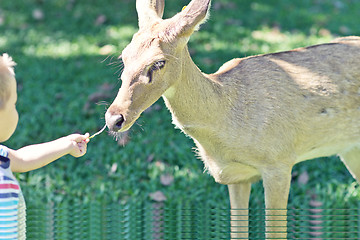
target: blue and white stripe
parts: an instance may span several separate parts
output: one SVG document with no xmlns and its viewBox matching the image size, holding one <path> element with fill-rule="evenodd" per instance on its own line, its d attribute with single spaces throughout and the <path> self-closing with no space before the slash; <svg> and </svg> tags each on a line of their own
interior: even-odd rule
<svg viewBox="0 0 360 240">
<path fill-rule="evenodd" d="M 21 195 L 21 191 L 19 185 L 17 181 L 13 175 L 10 168 L 10 160 L 8 157 L 8 150 L 5 146 L 0 146 L 0 240 L 18 240 L 19 238 L 18 230 L 19 222 L 19 196 Z"/>
</svg>

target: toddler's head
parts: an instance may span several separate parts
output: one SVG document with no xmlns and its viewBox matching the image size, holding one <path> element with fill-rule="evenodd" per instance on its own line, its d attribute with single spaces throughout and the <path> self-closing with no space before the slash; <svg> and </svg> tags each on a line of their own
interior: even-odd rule
<svg viewBox="0 0 360 240">
<path fill-rule="evenodd" d="M 7 54 L 3 54 L 0 58 L 0 142 L 7 141 L 5 140 L 9 139 L 15 130 L 18 122 L 18 114 L 16 108 L 17 94 L 16 87 L 16 83 L 14 71 L 13 67 L 16 65 L 14 61 Z"/>
</svg>

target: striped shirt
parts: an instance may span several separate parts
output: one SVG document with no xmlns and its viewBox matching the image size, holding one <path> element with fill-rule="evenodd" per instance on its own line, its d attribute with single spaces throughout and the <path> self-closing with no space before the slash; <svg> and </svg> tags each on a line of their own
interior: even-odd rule
<svg viewBox="0 0 360 240">
<path fill-rule="evenodd" d="M 5 147 L 0 145 L 0 239 L 10 239 L 12 240 L 25 239 L 25 207 L 24 200 L 22 196 L 21 190 L 17 181 L 13 175 L 10 168 L 10 160 L 8 157 L 8 149 Z"/>
</svg>

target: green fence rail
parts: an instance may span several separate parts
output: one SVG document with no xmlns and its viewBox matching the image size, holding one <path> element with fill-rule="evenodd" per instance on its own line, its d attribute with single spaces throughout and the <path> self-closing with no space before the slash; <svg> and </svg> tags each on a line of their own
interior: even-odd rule
<svg viewBox="0 0 360 240">
<path fill-rule="evenodd" d="M 74 240 L 111 240 L 179 240 L 192 239 L 196 240 L 223 239 L 230 239 L 230 210 L 226 208 L 221 208 L 203 204 L 184 204 L 172 205 L 164 203 L 148 203 L 108 204 L 96 202 L 83 205 L 64 203 L 59 204 L 29 205 L 27 211 L 27 239 L 46 240 L 65 240 L 69 239 Z M 355 208 L 331 209 L 312 208 L 304 209 L 290 208 L 287 212 L 288 239 L 360 239 L 360 206 Z M 249 209 L 249 239 L 265 239 L 265 209 Z"/>
</svg>

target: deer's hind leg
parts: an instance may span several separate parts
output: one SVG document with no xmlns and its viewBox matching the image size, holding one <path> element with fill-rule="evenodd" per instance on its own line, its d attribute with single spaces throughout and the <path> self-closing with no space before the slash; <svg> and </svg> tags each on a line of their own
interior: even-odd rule
<svg viewBox="0 0 360 240">
<path fill-rule="evenodd" d="M 347 151 L 343 153 L 339 154 L 342 160 L 346 166 L 349 171 L 356 180 L 360 183 L 360 146 L 356 146 Z"/>
</svg>

